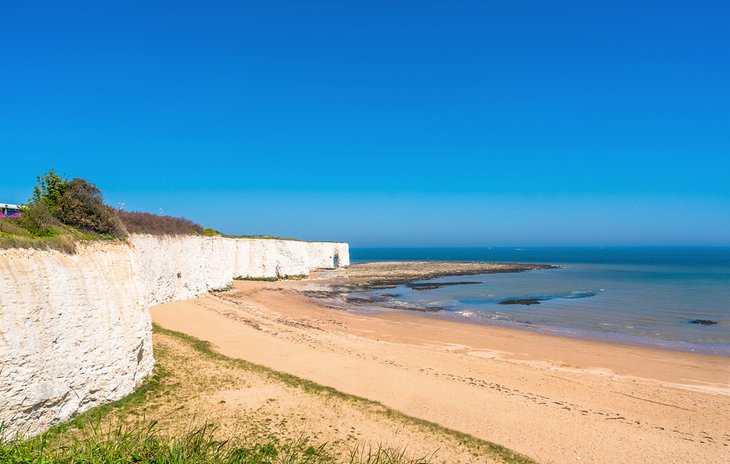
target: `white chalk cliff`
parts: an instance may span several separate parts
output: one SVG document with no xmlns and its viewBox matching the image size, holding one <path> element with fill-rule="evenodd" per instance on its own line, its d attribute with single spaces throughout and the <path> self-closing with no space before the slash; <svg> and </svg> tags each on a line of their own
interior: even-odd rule
<svg viewBox="0 0 730 464">
<path fill-rule="evenodd" d="M 71 255 L 49 250 L 15 249 L 0 250 L 0 420 L 7 428 L 5 433 L 36 434 L 87 409 L 122 398 L 129 393 L 152 372 L 154 362 L 151 339 L 151 321 L 148 308 L 161 303 L 195 297 L 229 285 L 234 277 L 259 278 L 309 274 L 311 269 L 349 266 L 349 249 L 347 243 L 305 242 L 290 240 L 179 236 L 171 237 L 132 235 L 127 242 L 94 242 L 80 246 L 76 254 Z"/>
</svg>

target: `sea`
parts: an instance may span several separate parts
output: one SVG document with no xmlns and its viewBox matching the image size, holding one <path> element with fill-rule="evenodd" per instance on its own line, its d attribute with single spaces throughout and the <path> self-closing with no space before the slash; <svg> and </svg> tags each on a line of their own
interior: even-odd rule
<svg viewBox="0 0 730 464">
<path fill-rule="evenodd" d="M 562 336 L 725 356 L 730 356 L 730 247 L 482 247 L 474 248 L 351 248 L 351 262 L 423 260 L 509 262 L 552 264 L 559 268 L 512 273 L 444 277 L 418 283 L 470 282 L 454 285 L 414 288 L 404 285 L 393 288 L 360 292 L 353 296 L 370 298 L 374 301 L 388 301 L 388 307 L 409 310 L 438 310 L 424 314 L 475 323 L 512 327 Z M 515 300 L 522 300 L 534 304 L 503 304 Z"/>
</svg>

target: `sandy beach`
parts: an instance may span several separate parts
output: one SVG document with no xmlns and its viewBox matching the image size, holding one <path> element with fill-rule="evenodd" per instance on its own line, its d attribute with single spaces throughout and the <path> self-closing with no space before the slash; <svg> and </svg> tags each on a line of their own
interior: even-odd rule
<svg viewBox="0 0 730 464">
<path fill-rule="evenodd" d="M 152 309 L 153 321 L 165 328 L 182 332 L 210 342 L 219 353 L 263 365 L 379 402 L 398 411 L 508 447 L 539 462 L 607 462 L 686 463 L 729 462 L 730 453 L 730 362 L 728 358 L 561 338 L 510 329 L 432 319 L 405 312 L 355 313 L 329 308 L 305 296 L 324 283 L 343 284 L 342 278 L 323 273 L 317 280 L 266 282 L 235 282 L 233 290 L 190 300 L 162 305 Z"/>
</svg>

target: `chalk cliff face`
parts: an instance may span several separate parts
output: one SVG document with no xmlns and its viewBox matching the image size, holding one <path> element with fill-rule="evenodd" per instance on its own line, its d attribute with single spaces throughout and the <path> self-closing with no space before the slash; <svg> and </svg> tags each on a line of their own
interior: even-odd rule
<svg viewBox="0 0 730 464">
<path fill-rule="evenodd" d="M 257 278 L 308 274 L 311 269 L 349 265 L 348 244 L 265 239 L 236 239 L 217 237 L 157 237 L 135 234 L 126 243 L 97 242 L 80 246 L 77 255 L 68 255 L 56 251 L 20 249 L 0 250 L 0 422 L 8 427 L 6 433 L 36 434 L 86 409 L 124 397 L 151 373 L 154 363 L 151 340 L 151 321 L 148 308 L 153 305 L 202 295 L 211 290 L 226 287 L 234 277 Z"/>
</svg>

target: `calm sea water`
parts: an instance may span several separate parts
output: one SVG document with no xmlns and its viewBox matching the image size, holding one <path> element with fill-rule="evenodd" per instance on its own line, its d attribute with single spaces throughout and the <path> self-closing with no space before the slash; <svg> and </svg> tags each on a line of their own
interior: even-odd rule
<svg viewBox="0 0 730 464">
<path fill-rule="evenodd" d="M 436 289 L 418 290 L 403 286 L 393 289 L 369 291 L 359 295 L 388 300 L 389 306 L 402 307 L 442 308 L 441 315 L 473 322 L 510 326 L 569 336 L 730 356 L 730 248 L 633 248 L 604 247 L 598 248 L 427 248 L 351 249 L 352 262 L 395 260 L 454 260 L 558 264 L 562 268 L 510 274 L 491 274 L 437 278 L 428 282 L 449 282 L 470 281 L 478 284 L 445 286 Z M 503 305 L 502 300 L 537 298 L 541 303 L 532 305 Z M 692 323 L 697 320 L 712 321 L 710 325 Z"/>
</svg>

